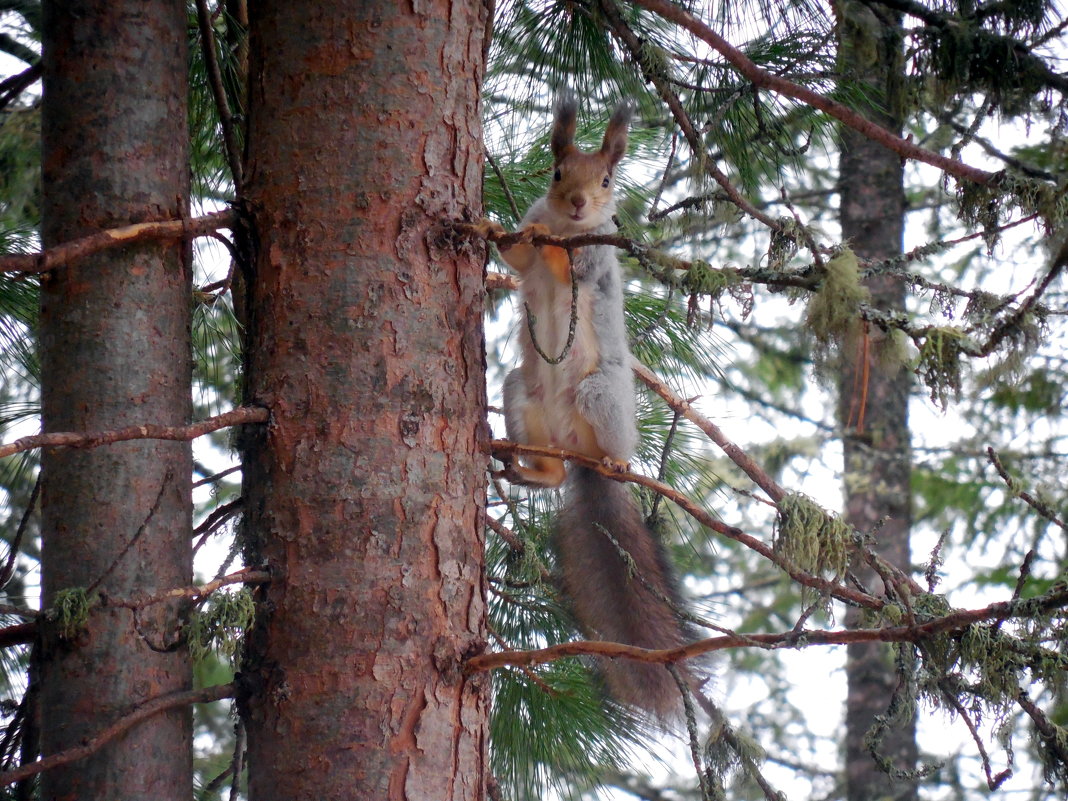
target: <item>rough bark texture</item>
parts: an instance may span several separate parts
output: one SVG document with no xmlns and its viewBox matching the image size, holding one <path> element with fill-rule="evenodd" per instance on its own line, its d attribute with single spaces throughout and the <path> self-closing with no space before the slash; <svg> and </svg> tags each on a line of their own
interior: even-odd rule
<svg viewBox="0 0 1068 801">
<path fill-rule="evenodd" d="M 241 705 L 247 720 L 251 799 L 483 799 L 487 700 L 485 680 L 462 675 L 463 659 L 483 646 L 484 358 L 482 331 L 484 253 L 479 249 L 455 251 L 445 221 L 479 211 L 482 168 L 479 95 L 485 10 L 476 0 L 299 4 L 276 0 L 252 5 L 248 200 L 255 257 L 249 277 L 248 401 L 270 407 L 273 421 L 264 430 L 248 431 L 245 444 L 246 557 L 277 576 L 260 598 L 260 617 L 246 654 Z"/>
<path fill-rule="evenodd" d="M 882 332 L 871 330 L 868 353 L 857 342 L 846 344 L 839 387 L 839 421 L 844 433 L 844 471 L 847 521 L 862 532 L 876 532 L 876 549 L 892 563 L 907 569 L 910 563 L 909 538 L 911 523 L 908 410 L 910 375 L 904 370 L 889 374 L 876 357 Z M 901 157 L 849 129 L 842 130 L 839 188 L 842 234 L 859 256 L 881 260 L 902 252 L 905 203 Z M 846 769 L 848 801 L 916 798 L 916 782 L 892 779 L 875 765 L 864 740 L 877 715 L 885 715 L 897 681 L 891 650 L 880 644 L 851 644 L 847 651 Z M 898 20 L 889 15 L 881 20 L 868 6 L 848 1 L 838 6 L 841 64 L 853 77 L 868 84 L 870 96 L 878 98 L 883 108 L 867 110 L 869 118 L 896 134 L 901 131 L 901 33 Z M 916 764 L 915 724 L 910 723 L 889 733 L 879 748 L 900 769 L 912 769 Z M 873 306 L 899 310 L 904 304 L 904 286 L 892 277 L 869 281 Z M 861 580 L 878 591 L 878 578 L 872 571 L 861 572 Z M 857 613 L 850 613 L 846 622 L 856 625 Z M 866 382 L 866 403 L 861 399 Z"/>
<path fill-rule="evenodd" d="M 175 218 L 188 212 L 185 9 L 182 0 L 65 0 L 44 4 L 43 209 L 42 239 L 45 247 L 118 225 Z M 188 246 L 169 240 L 133 245 L 85 258 L 44 277 L 40 333 L 44 431 L 93 431 L 150 423 L 181 426 L 191 415 L 190 299 L 191 275 Z M 89 450 L 47 450 L 42 458 L 43 606 L 51 607 L 62 590 L 79 586 L 120 598 L 188 584 L 191 579 L 191 460 L 189 443 L 138 440 Z M 191 665 L 180 640 L 178 607 L 165 605 L 136 616 L 128 609 L 108 608 L 92 613 L 87 628 L 73 640 L 62 640 L 53 627 L 46 627 L 40 642 L 42 750 L 45 755 L 79 744 L 148 698 L 191 687 Z M 90 758 L 43 774 L 42 799 L 188 799 L 192 794 L 191 710 L 177 709 L 152 717 Z"/>
</svg>

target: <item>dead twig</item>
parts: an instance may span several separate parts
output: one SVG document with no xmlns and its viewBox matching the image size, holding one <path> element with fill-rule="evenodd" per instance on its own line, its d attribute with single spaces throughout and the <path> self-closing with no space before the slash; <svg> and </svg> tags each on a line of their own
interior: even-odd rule
<svg viewBox="0 0 1068 801">
<path fill-rule="evenodd" d="M 85 743 L 42 758 L 30 763 L 0 774 L 0 786 L 5 786 L 60 766 L 72 763 L 90 756 L 141 722 L 163 711 L 196 703 L 207 703 L 233 697 L 236 688 L 233 682 L 194 690 L 177 692 L 153 698 L 103 729 Z"/>
<path fill-rule="evenodd" d="M 224 428 L 251 423 L 264 423 L 268 421 L 270 413 L 268 409 L 261 407 L 243 406 L 199 422 L 184 426 L 168 426 L 153 424 L 137 425 L 115 430 L 96 432 L 51 432 L 28 436 L 0 446 L 0 458 L 36 448 L 59 447 L 70 447 L 89 448 L 117 442 L 141 439 L 150 439 L 174 441 L 187 441 Z"/>
<path fill-rule="evenodd" d="M 65 265 L 74 260 L 111 248 L 152 239 L 179 238 L 191 238 L 208 235 L 221 228 L 232 227 L 236 221 L 236 214 L 229 209 L 193 219 L 170 220 L 139 223 L 97 232 L 82 238 L 59 244 L 42 252 L 27 254 L 12 254 L 0 256 L 0 272 L 40 273 Z"/>
</svg>

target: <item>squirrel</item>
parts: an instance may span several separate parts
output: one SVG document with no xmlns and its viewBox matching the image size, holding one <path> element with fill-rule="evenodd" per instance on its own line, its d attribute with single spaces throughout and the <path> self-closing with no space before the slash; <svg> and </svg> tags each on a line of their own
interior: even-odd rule
<svg viewBox="0 0 1068 801">
<path fill-rule="evenodd" d="M 507 375 L 502 389 L 507 437 L 520 444 L 560 447 L 593 458 L 618 471 L 626 470 L 638 444 L 633 373 L 624 320 L 622 281 L 615 247 L 600 243 L 572 250 L 573 260 L 563 248 L 530 244 L 533 235 L 613 234 L 615 171 L 626 152 L 632 106 L 623 102 L 611 115 L 600 150 L 585 153 L 574 144 L 577 104 L 569 94 L 557 102 L 551 137 L 554 171 L 548 193 L 534 202 L 520 223 L 524 241 L 499 248 L 503 260 L 519 274 L 521 295 L 533 325 L 520 324 L 521 363 Z M 564 486 L 564 504 L 555 522 L 552 540 L 557 559 L 559 587 L 585 636 L 651 649 L 679 647 L 691 639 L 677 612 L 680 603 L 676 582 L 665 551 L 656 534 L 649 529 L 628 486 L 590 469 L 545 456 L 523 456 L 506 466 L 506 475 L 515 483 L 544 488 Z M 669 722 L 681 708 L 678 686 L 666 667 L 623 658 L 603 660 L 602 673 L 610 696 Z M 504 231 L 500 225 L 487 221 L 488 230 Z M 619 551 L 627 552 L 635 567 L 629 566 Z M 567 348 L 571 325 L 574 339 Z"/>
</svg>

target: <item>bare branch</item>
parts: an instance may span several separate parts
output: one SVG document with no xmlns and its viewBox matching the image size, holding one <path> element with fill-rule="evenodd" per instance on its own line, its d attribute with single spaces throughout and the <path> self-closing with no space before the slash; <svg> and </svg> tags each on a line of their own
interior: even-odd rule
<svg viewBox="0 0 1068 801">
<path fill-rule="evenodd" d="M 1068 526 L 1058 518 L 1056 512 L 1050 506 L 1019 487 L 1018 483 L 1009 475 L 1000 458 L 992 447 L 987 447 L 987 454 L 990 461 L 1012 494 L 1025 502 L 1043 517 L 1056 525 L 1063 530 L 1068 531 Z"/>
<path fill-rule="evenodd" d="M 104 601 L 106 606 L 134 609 L 142 609 L 149 606 L 178 599 L 201 600 L 224 586 L 239 584 L 250 585 L 268 583 L 272 577 L 268 571 L 245 568 L 233 573 L 203 584 L 170 589 L 159 593 L 122 600 L 108 598 Z"/>
<path fill-rule="evenodd" d="M 231 209 L 209 214 L 199 218 L 145 222 L 97 232 L 83 238 L 60 244 L 40 253 L 24 254 L 13 254 L 0 256 L 0 272 L 40 273 L 65 265 L 73 260 L 111 248 L 151 239 L 178 238 L 191 238 L 207 235 L 221 228 L 233 227 L 237 216 Z"/>
<path fill-rule="evenodd" d="M 46 447 L 71 447 L 88 448 L 123 441 L 146 439 L 177 441 L 188 441 L 220 429 L 243 424 L 268 422 L 270 411 L 263 407 L 244 406 L 187 426 L 167 426 L 152 424 L 138 425 L 110 431 L 94 432 L 52 432 L 28 436 L 0 446 L 0 458 L 32 449 Z"/>
<path fill-rule="evenodd" d="M 640 39 L 626 23 L 614 2 L 610 0 L 601 0 L 600 5 L 617 39 L 622 42 L 632 57 L 642 68 L 645 78 L 655 86 L 662 99 L 666 103 L 694 154 L 701 154 L 706 150 L 701 137 L 677 95 L 666 80 L 655 70 L 647 68 L 643 53 L 644 48 Z M 758 208 L 739 191 L 722 171 L 717 168 L 711 159 L 704 159 L 706 171 L 740 210 L 776 232 L 782 227 L 778 221 Z"/>
<path fill-rule="evenodd" d="M 83 744 L 42 758 L 34 762 L 0 774 L 0 786 L 5 786 L 62 765 L 69 764 L 90 756 L 141 722 L 163 711 L 196 703 L 207 703 L 233 697 L 236 688 L 233 682 L 194 690 L 178 692 L 153 698 L 102 730 Z"/>
</svg>

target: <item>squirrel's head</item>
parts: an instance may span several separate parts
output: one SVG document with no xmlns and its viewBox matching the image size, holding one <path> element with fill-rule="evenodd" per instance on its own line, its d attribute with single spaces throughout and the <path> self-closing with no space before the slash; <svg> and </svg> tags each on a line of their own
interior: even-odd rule
<svg viewBox="0 0 1068 801">
<path fill-rule="evenodd" d="M 615 211 L 614 196 L 615 168 L 626 153 L 627 131 L 633 108 L 627 103 L 619 104 L 609 121 L 600 151 L 584 152 L 574 145 L 577 105 L 571 95 L 565 95 L 557 104 L 550 145 L 554 156 L 554 171 L 547 196 L 548 206 L 553 213 L 567 220 L 566 225 L 552 227 L 570 229 L 575 232 L 592 229 L 607 221 Z"/>
</svg>

